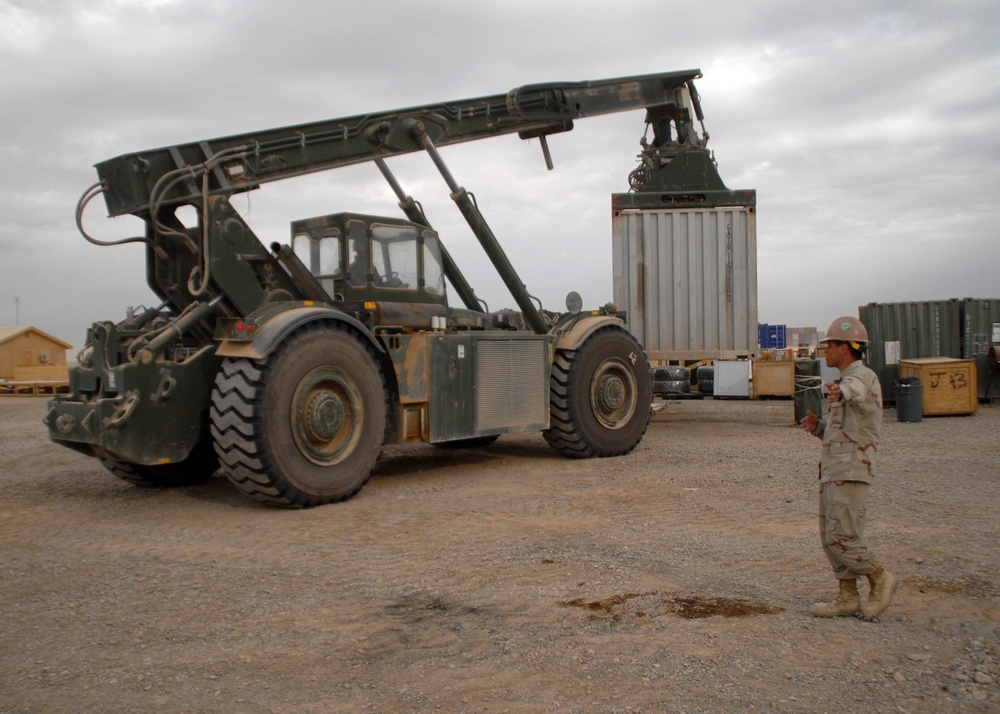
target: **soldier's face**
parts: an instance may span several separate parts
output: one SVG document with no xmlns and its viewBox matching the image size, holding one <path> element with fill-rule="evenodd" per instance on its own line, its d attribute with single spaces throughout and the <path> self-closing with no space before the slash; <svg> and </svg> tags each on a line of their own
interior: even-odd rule
<svg viewBox="0 0 1000 714">
<path fill-rule="evenodd" d="M 826 347 L 825 360 L 828 367 L 839 369 L 842 362 L 844 354 L 847 349 L 846 343 L 838 342 L 829 342 Z"/>
</svg>

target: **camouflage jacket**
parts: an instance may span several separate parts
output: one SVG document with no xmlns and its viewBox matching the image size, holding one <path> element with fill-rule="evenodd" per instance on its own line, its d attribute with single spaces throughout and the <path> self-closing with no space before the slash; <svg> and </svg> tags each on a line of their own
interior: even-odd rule
<svg viewBox="0 0 1000 714">
<path fill-rule="evenodd" d="M 871 484 L 876 474 L 878 441 L 880 437 L 882 418 L 882 400 L 880 383 L 876 374 L 859 360 L 854 362 L 843 371 L 838 382 L 841 390 L 841 401 L 830 404 L 826 418 L 820 421 L 814 433 L 823 441 L 820 469 L 820 481 L 857 481 Z"/>
</svg>

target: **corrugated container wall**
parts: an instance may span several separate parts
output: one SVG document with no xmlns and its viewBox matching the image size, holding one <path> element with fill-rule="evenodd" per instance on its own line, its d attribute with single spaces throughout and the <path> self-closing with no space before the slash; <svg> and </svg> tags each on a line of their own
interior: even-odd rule
<svg viewBox="0 0 1000 714">
<path fill-rule="evenodd" d="M 869 333 L 870 347 L 866 362 L 877 374 L 881 382 L 884 401 L 894 401 L 893 385 L 899 376 L 898 360 L 937 357 L 962 358 L 962 333 L 961 304 L 957 299 L 936 301 L 893 303 L 871 303 L 859 307 L 859 317 Z"/>
<path fill-rule="evenodd" d="M 616 305 L 627 311 L 628 327 L 644 346 L 650 362 L 748 358 L 757 356 L 757 285 L 756 216 L 754 205 L 712 207 L 613 209 L 613 294 Z"/>
<path fill-rule="evenodd" d="M 961 358 L 975 360 L 977 373 L 978 395 L 980 399 L 1000 396 L 1000 374 L 995 378 L 991 390 L 988 356 L 991 345 L 1000 345 L 1000 299 L 973 299 L 969 298 L 962 301 L 963 342 Z"/>
</svg>

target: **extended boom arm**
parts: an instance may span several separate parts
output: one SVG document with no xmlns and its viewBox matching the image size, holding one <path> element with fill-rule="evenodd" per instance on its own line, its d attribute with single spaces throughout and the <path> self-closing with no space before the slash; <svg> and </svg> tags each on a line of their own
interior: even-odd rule
<svg viewBox="0 0 1000 714">
<path fill-rule="evenodd" d="M 546 135 L 572 130 L 574 119 L 640 108 L 648 109 L 647 120 L 655 122 L 658 107 L 678 104 L 677 92 L 702 75 L 698 70 L 681 71 L 585 82 L 527 85 L 499 95 L 354 116 L 220 138 L 123 155 L 96 165 L 110 215 L 149 216 L 170 205 L 197 202 L 207 195 L 229 195 L 257 187 L 262 183 L 422 150 L 423 146 L 411 130 L 415 122 L 421 122 L 427 135 L 438 147 L 517 132 L 522 139 L 540 138 L 549 165 Z M 694 134 L 677 138 L 697 144 Z"/>
</svg>

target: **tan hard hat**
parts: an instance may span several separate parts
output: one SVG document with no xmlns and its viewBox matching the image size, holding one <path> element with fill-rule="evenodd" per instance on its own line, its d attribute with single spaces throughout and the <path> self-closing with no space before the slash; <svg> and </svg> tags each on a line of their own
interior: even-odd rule
<svg viewBox="0 0 1000 714">
<path fill-rule="evenodd" d="M 868 334 L 864 325 L 856 318 L 849 316 L 843 316 L 835 319 L 831 324 L 827 331 L 825 337 L 819 342 L 828 342 L 832 341 L 862 344 L 868 344 L 869 340 Z"/>
</svg>

